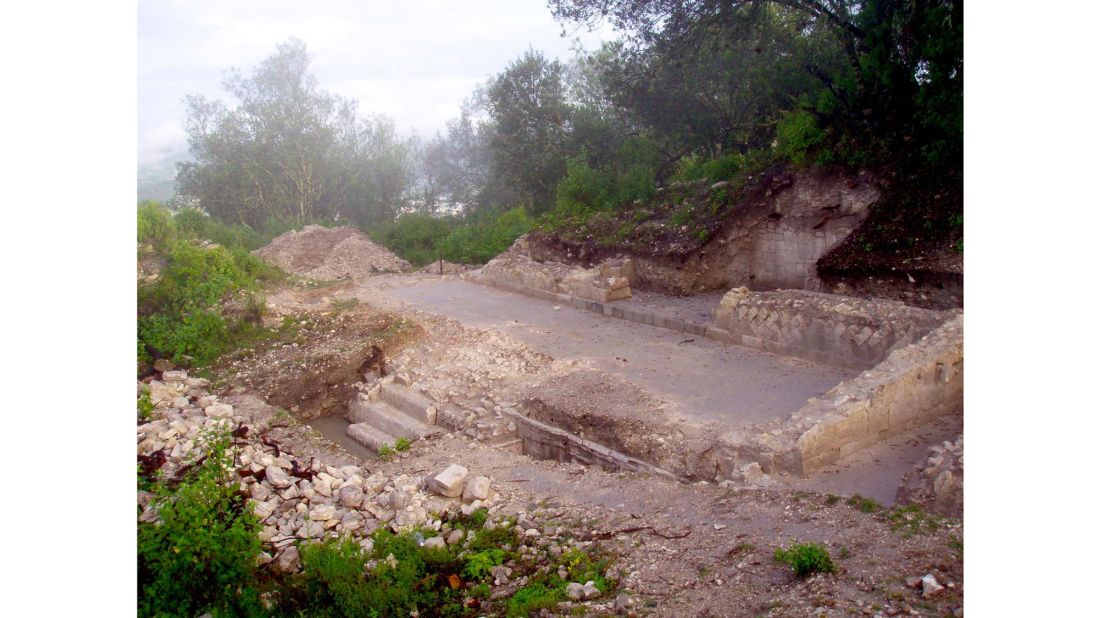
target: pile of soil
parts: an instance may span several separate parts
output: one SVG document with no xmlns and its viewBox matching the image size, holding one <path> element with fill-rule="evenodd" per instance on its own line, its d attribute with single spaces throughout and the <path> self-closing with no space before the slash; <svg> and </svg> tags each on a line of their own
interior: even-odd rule
<svg viewBox="0 0 1099 618">
<path fill-rule="evenodd" d="M 405 272 L 411 270 L 411 265 L 391 252 L 373 242 L 356 229 L 348 227 L 327 228 L 310 224 L 299 231 L 291 231 L 277 237 L 268 245 L 252 253 L 257 256 L 270 262 L 291 273 L 316 279 L 329 280 L 364 277 L 383 272 Z"/>
</svg>

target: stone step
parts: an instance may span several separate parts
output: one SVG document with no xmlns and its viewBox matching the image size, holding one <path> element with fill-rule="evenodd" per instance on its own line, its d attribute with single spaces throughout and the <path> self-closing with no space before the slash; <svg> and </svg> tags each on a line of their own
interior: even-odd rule
<svg viewBox="0 0 1099 618">
<path fill-rule="evenodd" d="M 396 438 L 367 423 L 356 423 L 348 426 L 346 433 L 348 436 L 361 444 L 377 452 L 384 446 L 394 447 L 396 442 Z"/>
<path fill-rule="evenodd" d="M 434 434 L 442 432 L 439 428 L 427 425 L 409 415 L 404 413 L 383 401 L 372 402 L 364 396 L 359 396 L 352 401 L 348 413 L 348 420 L 352 423 L 366 423 L 394 437 L 415 440 Z"/>
<path fill-rule="evenodd" d="M 381 385 L 380 394 L 381 400 L 398 410 L 414 418 L 427 425 L 436 425 L 438 405 L 429 398 L 404 386 L 394 383 L 389 383 Z"/>
</svg>

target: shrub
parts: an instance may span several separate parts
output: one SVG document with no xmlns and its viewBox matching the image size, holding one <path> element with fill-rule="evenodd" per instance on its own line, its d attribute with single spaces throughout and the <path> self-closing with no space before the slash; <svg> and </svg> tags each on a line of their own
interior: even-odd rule
<svg viewBox="0 0 1099 618">
<path fill-rule="evenodd" d="M 158 246 L 166 245 L 175 235 L 175 229 L 172 223 L 172 217 L 170 212 L 156 201 L 146 201 L 139 204 L 138 211 L 138 242 Z"/>
<path fill-rule="evenodd" d="M 178 227 L 175 218 L 162 218 L 167 211 L 152 205 L 145 205 L 139 213 L 139 231 L 164 263 L 156 280 L 138 288 L 138 317 L 139 360 L 145 364 L 152 361 L 146 350 L 150 346 L 180 365 L 192 364 L 201 365 L 211 362 L 221 354 L 257 334 L 257 329 L 244 327 L 243 323 L 260 324 L 267 303 L 262 296 L 253 293 L 265 281 L 273 281 L 284 277 L 282 272 L 248 253 L 243 246 L 203 246 L 191 233 L 205 225 L 204 214 L 191 210 L 180 213 L 184 226 Z M 222 317 L 217 305 L 242 289 L 249 293 L 244 297 L 240 323 L 233 323 Z M 145 221 L 143 232 L 141 222 Z"/>
<path fill-rule="evenodd" d="M 244 615 L 258 615 L 258 593 L 252 584 L 256 562 L 261 546 L 258 534 L 260 525 L 234 480 L 229 434 L 226 430 L 204 435 L 200 443 L 207 457 L 173 489 L 165 482 L 156 483 L 153 487 L 161 524 L 139 523 L 138 530 L 138 616 L 197 615 L 208 610 Z"/>
<path fill-rule="evenodd" d="M 444 258 L 450 261 L 469 264 L 483 264 L 504 251 L 520 236 L 530 231 L 534 223 L 522 208 L 514 208 L 498 215 L 488 212 L 475 215 L 466 221 L 440 242 Z"/>
<path fill-rule="evenodd" d="M 796 544 L 787 549 L 779 548 L 775 550 L 774 559 L 778 562 L 789 565 L 798 577 L 805 577 L 815 572 L 833 573 L 836 569 L 827 550 L 821 545 L 813 543 L 806 543 L 802 544 Z"/>
<path fill-rule="evenodd" d="M 580 155 L 568 158 L 565 177 L 558 183 L 556 191 L 556 209 L 562 213 L 575 215 L 586 211 L 603 209 L 611 205 L 612 192 L 614 188 L 614 179 L 604 172 L 594 169 L 589 165 L 586 151 L 582 151 Z"/>
<path fill-rule="evenodd" d="M 378 226 L 372 229 L 370 234 L 372 238 L 404 259 L 417 266 L 423 266 L 438 259 L 438 247 L 440 242 L 454 231 L 456 224 L 454 220 L 433 217 L 416 213 L 404 214 L 395 222 Z"/>
<path fill-rule="evenodd" d="M 824 142 L 824 133 L 813 114 L 806 110 L 801 109 L 793 112 L 787 112 L 779 122 L 776 129 L 776 154 L 780 157 L 799 165 L 806 162 L 812 154 L 820 148 Z M 831 158 L 825 153 L 825 160 L 817 161 L 824 164 Z"/>
</svg>

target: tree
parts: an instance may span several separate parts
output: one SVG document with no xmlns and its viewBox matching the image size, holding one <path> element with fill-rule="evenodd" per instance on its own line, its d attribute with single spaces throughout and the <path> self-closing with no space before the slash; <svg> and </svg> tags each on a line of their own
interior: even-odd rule
<svg viewBox="0 0 1099 618">
<path fill-rule="evenodd" d="M 837 49 L 843 61 L 841 66 L 819 65 L 812 55 L 802 55 L 803 70 L 819 81 L 822 95 L 807 104 L 833 131 L 835 141 L 848 149 L 923 156 L 932 154 L 941 162 L 960 166 L 962 67 L 962 2 L 945 0 L 550 0 L 551 11 L 559 21 L 588 24 L 607 18 L 618 28 L 630 33 L 631 51 L 652 53 L 668 45 L 687 51 L 708 32 L 721 33 L 736 47 L 755 37 L 759 46 L 780 41 L 765 29 L 770 15 L 785 14 L 803 26 L 804 41 L 819 49 Z M 739 16 L 754 16 L 751 28 L 734 27 Z"/>
<path fill-rule="evenodd" d="M 405 198 L 411 183 L 410 159 L 405 146 L 396 136 L 391 122 L 383 119 L 359 121 L 354 103 L 320 90 L 316 78 L 308 72 L 310 57 L 303 42 L 293 39 L 282 44 L 247 77 L 234 69 L 225 81 L 225 87 L 240 103 L 235 109 L 201 96 L 188 97 L 187 129 L 192 162 L 179 164 L 179 193 L 197 200 L 203 209 L 219 219 L 256 226 L 270 219 L 302 221 L 343 217 L 365 223 L 390 218 Z"/>
<path fill-rule="evenodd" d="M 489 189 L 500 189 L 510 185 L 516 203 L 499 205 L 503 206 L 526 205 L 534 212 L 541 212 L 553 206 L 556 183 L 564 176 L 567 147 L 572 109 L 567 100 L 563 77 L 564 67 L 558 60 L 550 62 L 540 52 L 528 51 L 489 82 L 485 89 L 484 104 L 494 124 L 489 139 L 493 161 L 493 176 L 488 184 Z"/>
</svg>

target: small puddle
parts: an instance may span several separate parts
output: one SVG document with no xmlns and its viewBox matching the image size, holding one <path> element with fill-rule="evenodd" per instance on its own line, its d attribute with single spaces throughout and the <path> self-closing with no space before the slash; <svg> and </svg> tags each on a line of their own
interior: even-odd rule
<svg viewBox="0 0 1099 618">
<path fill-rule="evenodd" d="M 346 435 L 347 428 L 350 424 L 348 420 L 341 416 L 335 415 L 316 417 L 306 423 L 331 442 L 340 446 L 349 453 L 365 460 L 378 460 L 377 454 L 372 450 L 364 446 Z"/>
</svg>

